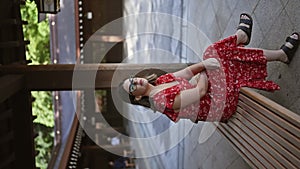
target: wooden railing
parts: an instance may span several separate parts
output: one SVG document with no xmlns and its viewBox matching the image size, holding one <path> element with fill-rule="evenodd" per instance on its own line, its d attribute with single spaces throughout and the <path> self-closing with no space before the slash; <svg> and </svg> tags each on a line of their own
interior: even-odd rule
<svg viewBox="0 0 300 169">
<path fill-rule="evenodd" d="M 51 158 L 48 164 L 48 169 L 54 169 L 56 165 L 59 168 L 77 168 L 78 163 L 79 159 L 80 148 L 82 136 L 82 132 L 83 132 L 78 120 L 77 116 L 75 114 L 71 128 L 70 132 L 67 139 L 66 143 L 64 147 L 62 147 L 63 142 L 58 142 L 53 149 Z M 63 149 L 60 160 L 58 157 L 60 149 Z"/>
<path fill-rule="evenodd" d="M 300 116 L 256 92 L 247 88 L 243 88 L 241 91 L 240 98 L 236 114 L 231 118 L 227 124 L 222 124 L 218 125 L 218 129 L 228 140 L 249 165 L 253 168 L 298 168 L 300 165 Z"/>
</svg>

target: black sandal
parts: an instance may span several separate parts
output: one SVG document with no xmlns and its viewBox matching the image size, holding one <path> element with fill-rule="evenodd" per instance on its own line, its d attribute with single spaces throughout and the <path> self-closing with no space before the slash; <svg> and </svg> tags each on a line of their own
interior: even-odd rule
<svg viewBox="0 0 300 169">
<path fill-rule="evenodd" d="M 241 15 L 240 13 L 240 18 L 239 25 L 237 29 L 238 31 L 239 29 L 245 32 L 248 37 L 248 41 L 244 43 L 244 45 L 248 45 L 250 43 L 252 30 L 253 25 L 253 21 L 252 17 L 248 14 L 246 13 L 242 13 Z M 249 19 L 241 19 L 242 15 L 246 15 Z M 249 26 L 249 28 L 246 26 L 240 25 L 241 23 L 245 24 Z"/>
<path fill-rule="evenodd" d="M 299 33 L 295 32 L 291 34 L 291 36 L 295 34 L 298 36 L 298 39 L 291 38 L 290 36 L 286 38 L 286 43 L 281 46 L 280 50 L 281 48 L 284 51 L 288 58 L 288 59 L 289 60 L 284 63 L 289 64 L 291 61 L 298 47 L 300 42 L 300 38 Z M 290 48 L 285 44 L 289 42 L 292 46 L 291 48 Z"/>
</svg>

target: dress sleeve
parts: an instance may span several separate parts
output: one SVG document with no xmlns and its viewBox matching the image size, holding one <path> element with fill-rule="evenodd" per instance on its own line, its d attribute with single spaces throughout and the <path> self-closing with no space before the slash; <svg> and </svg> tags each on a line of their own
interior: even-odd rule
<svg viewBox="0 0 300 169">
<path fill-rule="evenodd" d="M 161 76 L 156 79 L 156 85 L 163 84 L 163 83 L 167 83 L 171 82 L 175 80 L 175 75 L 174 77 L 173 73 L 168 73 L 166 74 Z"/>
<path fill-rule="evenodd" d="M 153 102 L 156 109 L 158 111 L 164 114 L 170 119 L 175 122 L 177 121 L 178 113 L 174 112 L 173 107 L 175 97 L 180 91 L 180 90 L 176 85 L 166 89 L 165 89 L 159 92 L 153 96 Z M 175 78 L 173 74 L 170 73 L 159 77 L 156 81 L 157 86 L 159 84 L 161 84 L 171 82 L 175 80 Z"/>
<path fill-rule="evenodd" d="M 162 102 L 158 102 L 154 101 L 155 107 L 158 109 L 156 110 L 164 114 L 171 120 L 175 122 L 177 121 L 178 117 L 178 113 L 174 112 L 174 110 L 172 109 L 167 108 L 165 105 L 166 104 Z"/>
</svg>

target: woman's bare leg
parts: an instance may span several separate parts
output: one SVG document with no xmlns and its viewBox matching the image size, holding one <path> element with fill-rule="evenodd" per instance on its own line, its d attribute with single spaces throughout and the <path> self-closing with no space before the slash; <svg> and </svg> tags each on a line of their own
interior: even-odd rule
<svg viewBox="0 0 300 169">
<path fill-rule="evenodd" d="M 269 61 L 276 61 L 287 62 L 288 60 L 288 58 L 285 52 L 281 49 L 276 50 L 272 50 L 262 49 L 265 56 L 266 56 L 268 62 Z M 294 34 L 290 36 L 291 38 L 298 39 L 298 35 L 296 34 Z M 294 47 L 293 46 L 291 43 L 287 42 L 288 43 L 284 44 L 290 48 Z"/>
<path fill-rule="evenodd" d="M 247 42 L 249 38 L 245 32 L 243 30 L 239 29 L 238 29 L 235 34 L 237 37 L 237 45 L 246 43 Z M 246 19 L 250 20 L 250 19 L 247 15 L 243 15 L 242 14 L 241 19 Z M 248 28 L 250 27 L 249 25 L 242 23 L 240 23 L 239 26 L 244 26 Z"/>
<path fill-rule="evenodd" d="M 285 62 L 285 64 L 288 60 L 288 58 L 285 52 L 281 49 L 278 50 L 277 49 L 275 53 L 271 51 L 265 50 L 264 51 L 264 55 L 266 55 L 268 61 L 278 61 Z M 292 49 L 294 47 L 290 42 L 286 42 L 285 45 L 286 47 L 287 45 L 287 47 Z M 290 38 L 295 39 L 299 39 L 298 34 L 292 34 L 290 37 Z"/>
<path fill-rule="evenodd" d="M 266 57 L 267 59 L 267 61 L 276 61 L 287 62 L 288 60 L 288 58 L 284 51 L 280 49 L 276 50 L 273 50 L 261 49 Z M 247 34 L 243 31 L 239 29 L 240 30 L 237 30 L 235 34 L 237 37 L 237 45 L 242 44 L 248 41 L 248 39 Z M 291 38 L 298 39 L 298 35 L 296 34 L 292 34 L 294 35 L 290 36 Z M 242 15 L 241 18 L 244 19 L 251 19 L 246 15 Z M 289 41 L 287 44 L 286 42 L 286 46 L 293 47 L 291 43 L 290 45 Z M 248 27 L 250 26 L 242 23 L 240 25 Z"/>
<path fill-rule="evenodd" d="M 248 38 L 245 32 L 241 30 L 237 30 L 235 34 L 237 37 L 237 42 L 236 43 L 237 45 L 242 44 L 248 41 Z"/>
<path fill-rule="evenodd" d="M 278 50 L 272 50 L 262 49 L 264 54 L 266 57 L 268 62 L 274 61 L 278 61 L 285 62 L 288 60 L 287 55 L 283 52 L 284 51 L 280 49 Z"/>
</svg>

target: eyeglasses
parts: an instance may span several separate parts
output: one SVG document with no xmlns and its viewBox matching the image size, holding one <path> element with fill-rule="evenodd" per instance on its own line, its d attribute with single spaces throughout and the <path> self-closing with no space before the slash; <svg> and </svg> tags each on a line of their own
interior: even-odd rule
<svg viewBox="0 0 300 169">
<path fill-rule="evenodd" d="M 134 80 L 133 76 L 130 76 L 129 81 L 130 82 L 129 87 L 129 92 L 132 96 L 132 92 L 136 90 L 137 86 L 134 84 Z"/>
</svg>

